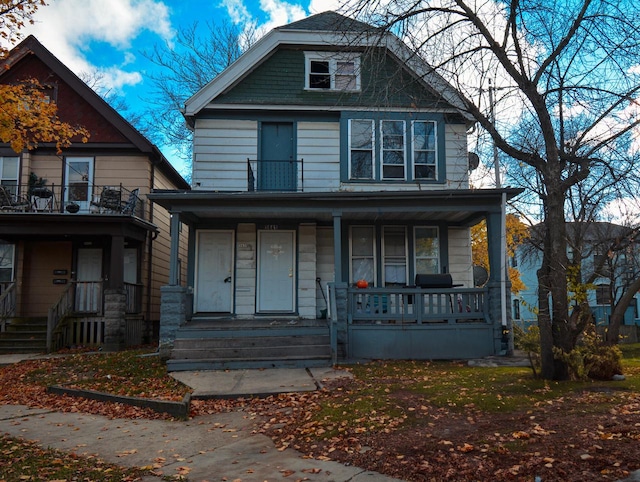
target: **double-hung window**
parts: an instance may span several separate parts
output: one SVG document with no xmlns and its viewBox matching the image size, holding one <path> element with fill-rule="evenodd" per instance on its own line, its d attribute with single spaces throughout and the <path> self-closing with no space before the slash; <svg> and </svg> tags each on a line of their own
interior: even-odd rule
<svg viewBox="0 0 640 482">
<path fill-rule="evenodd" d="M 407 285 L 407 253 L 406 228 L 402 226 L 397 227 L 385 226 L 383 229 L 383 244 L 382 248 L 383 264 L 383 282 L 384 286 L 403 286 Z"/>
<path fill-rule="evenodd" d="M 437 145 L 436 140 L 437 136 L 436 129 L 436 123 L 433 121 L 413 121 L 412 126 L 414 179 L 419 180 L 437 180 Z"/>
<path fill-rule="evenodd" d="M 350 278 L 352 282 L 363 279 L 373 286 L 376 278 L 376 272 L 375 267 L 376 263 L 375 252 L 375 245 L 376 241 L 375 234 L 375 230 L 373 226 L 352 226 L 350 230 L 350 258 L 351 262 L 350 271 Z"/>
<path fill-rule="evenodd" d="M 374 145 L 375 143 L 374 126 L 374 120 L 366 120 L 352 119 L 349 123 L 349 165 L 350 179 L 373 180 Z"/>
<path fill-rule="evenodd" d="M 14 244 L 0 243 L 0 283 L 4 283 L 13 281 L 14 253 Z M 0 296 L 2 293 L 0 290 Z"/>
<path fill-rule="evenodd" d="M 405 122 L 401 120 L 383 120 L 381 123 L 381 146 L 382 152 L 381 156 L 382 164 L 382 179 L 396 179 L 405 180 Z"/>
<path fill-rule="evenodd" d="M 0 157 L 0 184 L 8 191 L 14 195 L 16 195 L 18 190 L 19 157 Z"/>
<path fill-rule="evenodd" d="M 434 227 L 415 227 L 414 231 L 415 253 L 415 270 L 416 274 L 435 274 L 439 273 L 439 247 L 438 228 Z"/>
<path fill-rule="evenodd" d="M 311 90 L 360 91 L 361 80 L 360 77 L 360 57 L 356 54 L 350 54 L 331 52 L 305 52 L 306 67 L 305 84 L 305 88 Z"/>
</svg>

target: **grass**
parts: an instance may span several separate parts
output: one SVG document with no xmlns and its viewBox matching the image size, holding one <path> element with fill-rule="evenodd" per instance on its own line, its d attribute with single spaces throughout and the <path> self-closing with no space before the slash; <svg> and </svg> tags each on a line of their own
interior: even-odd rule
<svg viewBox="0 0 640 482">
<path fill-rule="evenodd" d="M 38 481 L 87 480 L 99 482 L 133 481 L 144 475 L 150 475 L 149 470 L 138 468 L 125 468 L 106 463 L 96 457 L 86 456 L 79 456 L 74 453 L 69 453 L 51 449 L 40 448 L 37 444 L 0 434 L 0 481 Z"/>
</svg>

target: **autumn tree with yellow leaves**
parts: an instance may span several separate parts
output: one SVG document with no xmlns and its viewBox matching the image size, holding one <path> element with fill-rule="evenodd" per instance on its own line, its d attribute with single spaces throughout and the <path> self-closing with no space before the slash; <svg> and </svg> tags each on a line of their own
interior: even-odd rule
<svg viewBox="0 0 640 482">
<path fill-rule="evenodd" d="M 513 257 L 515 253 L 516 248 L 526 240 L 529 236 L 529 231 L 527 226 L 521 221 L 519 217 L 513 214 L 507 214 L 506 219 L 506 252 L 508 257 Z M 484 221 L 471 228 L 472 250 L 473 263 L 489 270 L 488 243 L 486 223 Z M 511 286 L 511 292 L 515 295 L 526 288 L 520 277 L 520 273 L 516 268 L 509 266 L 508 269 Z"/>
<path fill-rule="evenodd" d="M 73 138 L 78 138 L 83 142 L 87 142 L 89 134 L 85 128 L 71 125 L 58 119 L 56 104 L 50 101 L 39 82 L 34 79 L 22 79 L 20 84 L 0 84 L 0 142 L 9 144 L 16 153 L 26 149 L 34 149 L 41 143 L 54 143 L 59 151 L 70 145 Z M 0 61 L 10 53 L 6 45 L 11 45 L 21 39 L 20 30 L 27 24 L 33 23 L 33 16 L 38 8 L 47 5 L 43 0 L 0 0 Z M 4 64 L 3 68 L 8 69 L 8 65 Z"/>
</svg>

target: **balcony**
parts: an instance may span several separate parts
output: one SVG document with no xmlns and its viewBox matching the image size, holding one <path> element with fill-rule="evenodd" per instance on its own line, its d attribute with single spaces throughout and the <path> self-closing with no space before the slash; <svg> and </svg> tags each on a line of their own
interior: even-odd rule
<svg viewBox="0 0 640 482">
<path fill-rule="evenodd" d="M 261 159 L 257 160 L 247 159 L 247 170 L 248 192 L 258 191 L 275 192 L 295 192 L 304 190 L 304 166 L 303 159 L 297 160 L 267 160 Z"/>
<path fill-rule="evenodd" d="M 126 188 L 122 184 L 115 186 L 93 185 L 85 183 L 77 183 L 67 186 L 51 184 L 35 186 L 23 185 L 10 185 L 0 186 L 0 211 L 4 213 L 8 212 L 23 213 L 69 213 L 136 216 L 144 219 L 144 208 L 143 201 L 139 198 L 139 188 Z"/>
</svg>

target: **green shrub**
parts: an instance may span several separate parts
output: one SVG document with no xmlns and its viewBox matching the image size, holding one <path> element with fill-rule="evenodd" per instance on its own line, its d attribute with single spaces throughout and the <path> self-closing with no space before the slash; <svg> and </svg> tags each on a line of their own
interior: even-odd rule
<svg viewBox="0 0 640 482">
<path fill-rule="evenodd" d="M 529 327 L 525 328 L 517 324 L 513 324 L 514 338 L 514 345 L 515 349 L 523 351 L 527 353 L 530 362 L 534 377 L 537 378 L 541 366 L 540 353 L 540 335 L 538 325 L 530 325 Z"/>
<path fill-rule="evenodd" d="M 567 363 L 573 379 L 580 380 L 594 379 L 597 380 L 611 380 L 614 375 L 618 374 L 622 374 L 622 353 L 618 346 L 605 344 L 601 338 L 596 332 L 594 326 L 585 331 L 576 347 L 568 353 L 554 347 L 554 357 Z"/>
</svg>

